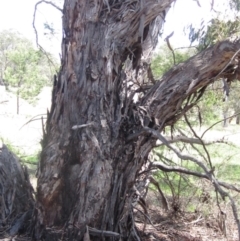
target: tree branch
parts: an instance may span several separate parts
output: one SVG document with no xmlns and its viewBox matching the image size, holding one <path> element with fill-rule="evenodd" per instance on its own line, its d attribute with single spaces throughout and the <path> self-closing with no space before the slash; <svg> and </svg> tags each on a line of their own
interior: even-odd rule
<svg viewBox="0 0 240 241">
<path fill-rule="evenodd" d="M 218 121 L 205 130 L 201 136 L 202 139 L 203 137 L 206 133 L 208 131 L 216 125 L 224 121 L 224 119 L 222 119 L 223 120 Z M 230 116 L 226 118 L 225 117 L 226 121 L 227 119 L 231 119 L 231 118 L 239 115 L 240 113 L 239 111 L 238 113 L 234 113 L 236 114 Z"/>
<path fill-rule="evenodd" d="M 36 42 L 37 46 L 40 46 L 38 40 L 38 33 L 35 25 L 36 13 L 38 5 L 40 5 L 42 3 L 50 4 L 51 5 L 57 9 L 58 10 L 62 12 L 63 14 L 63 10 L 53 3 L 49 1 L 42 0 L 38 2 L 35 4 L 35 5 L 33 17 L 33 23 L 32 21 L 33 28 L 35 32 L 36 38 Z"/>
<path fill-rule="evenodd" d="M 63 13 L 63 10 L 56 5 L 50 1 L 40 0 L 42 1 L 37 2 L 35 5 L 34 9 L 33 20 L 32 25 L 35 33 L 36 39 L 36 43 L 37 47 L 39 47 L 41 51 L 45 54 L 50 64 L 51 63 L 54 67 L 57 74 L 57 69 L 52 60 L 50 59 L 49 55 L 45 50 L 39 43 L 38 38 L 38 33 L 35 25 L 36 15 L 37 8 L 39 4 L 44 3 L 49 4 L 56 8 L 58 10 Z"/>
<path fill-rule="evenodd" d="M 204 170 L 206 176 L 208 180 L 210 180 L 213 184 L 215 188 L 216 192 L 218 192 L 221 196 L 223 200 L 227 197 L 230 199 L 232 210 L 238 229 L 239 241 L 240 239 L 240 222 L 237 211 L 236 205 L 233 199 L 230 194 L 223 190 L 220 183 L 219 182 L 215 177 L 213 174 L 213 171 L 215 170 L 208 170 L 208 169 L 203 162 L 192 156 L 183 154 L 169 144 L 165 138 L 157 131 L 153 129 L 147 128 L 149 127 L 144 127 L 144 131 L 145 129 L 150 135 L 150 133 L 161 141 L 179 157 L 180 159 L 185 160 L 189 160 L 195 163 Z M 225 187 L 227 186 L 226 184 Z"/>
<path fill-rule="evenodd" d="M 178 142 L 182 142 L 190 144 L 193 144 L 202 145 L 202 143 L 199 139 L 195 138 L 188 137 L 180 135 L 172 137 L 168 136 L 165 137 L 165 138 L 168 142 L 170 144 Z M 223 143 L 228 144 L 230 143 L 226 140 L 224 140 L 224 136 L 223 138 L 210 141 L 204 141 L 202 142 L 206 145 L 210 145 L 216 143 Z M 165 145 L 165 144 L 161 142 L 162 143 L 156 142 L 158 143 L 154 146 L 157 147 Z"/>
<path fill-rule="evenodd" d="M 154 162 L 151 164 L 151 168 L 157 168 L 165 172 L 175 172 L 184 174 L 189 175 L 195 176 L 201 178 L 207 179 L 209 180 L 207 175 L 203 173 L 197 172 L 190 170 L 187 169 L 182 167 L 176 166 L 169 166 L 159 162 Z M 235 192 L 240 192 L 240 188 L 237 187 L 233 185 L 226 183 L 222 181 L 218 180 L 219 185 L 227 189 L 237 191 Z"/>
<path fill-rule="evenodd" d="M 204 92 L 207 86 L 216 80 L 227 75 L 230 75 L 229 68 L 232 70 L 231 75 L 234 75 L 239 67 L 238 64 L 238 59 L 240 56 L 240 40 L 233 42 L 227 40 L 208 48 L 184 62 L 175 66 L 161 78 L 161 80 L 155 84 L 141 100 L 139 105 L 144 106 L 147 111 L 148 115 L 152 119 L 163 129 L 165 125 L 174 124 L 177 120 L 179 115 L 182 115 L 184 103 L 185 103 L 185 108 L 189 106 L 189 102 L 195 105 Z"/>
</svg>

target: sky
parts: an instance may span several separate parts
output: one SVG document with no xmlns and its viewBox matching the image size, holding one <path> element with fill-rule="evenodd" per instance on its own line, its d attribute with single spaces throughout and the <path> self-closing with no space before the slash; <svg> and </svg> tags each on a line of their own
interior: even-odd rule
<svg viewBox="0 0 240 241">
<path fill-rule="evenodd" d="M 29 39 L 35 44 L 36 42 L 36 38 L 32 23 L 33 23 L 33 17 L 35 5 L 39 0 L 0 0 L 0 31 L 8 29 L 12 29 L 18 32 Z M 36 15 L 36 27 L 38 32 L 39 40 L 39 44 L 43 46 L 46 50 L 52 52 L 56 56 L 58 56 L 60 52 L 61 36 L 61 12 L 48 4 L 43 3 L 38 5 L 38 9 Z M 52 23 L 58 34 L 55 35 L 50 41 L 48 37 L 43 34 L 46 32 L 44 28 L 44 22 Z M 54 1 L 57 5 L 59 1 L 55 1 Z"/>
<path fill-rule="evenodd" d="M 161 45 L 164 41 L 164 38 L 174 31 L 174 33 L 170 40 L 171 44 L 175 47 L 181 47 L 189 45 L 188 37 L 184 35 L 183 27 L 191 23 L 196 26 L 199 26 L 203 18 L 206 23 L 211 19 L 212 16 L 217 14 L 210 10 L 212 0 L 199 0 L 201 7 L 198 6 L 197 1 L 191 0 L 177 0 L 176 4 L 171 8 L 167 15 L 162 37 L 159 41 Z M 0 31 L 7 29 L 11 29 L 15 30 L 35 43 L 36 43 L 36 37 L 32 26 L 34 9 L 35 4 L 40 0 L 0 0 Z M 36 26 L 39 38 L 39 44 L 44 47 L 47 51 L 52 52 L 55 56 L 59 56 L 61 48 L 61 12 L 48 4 L 43 3 L 39 5 L 36 15 Z M 54 24 L 52 25 L 57 33 L 50 40 L 47 34 L 45 36 L 44 23 Z M 226 8 L 227 0 L 217 0 L 213 7 L 217 10 L 220 9 L 221 11 Z M 52 2 L 56 3 L 62 8 L 61 4 L 62 0 L 52 0 Z"/>
</svg>

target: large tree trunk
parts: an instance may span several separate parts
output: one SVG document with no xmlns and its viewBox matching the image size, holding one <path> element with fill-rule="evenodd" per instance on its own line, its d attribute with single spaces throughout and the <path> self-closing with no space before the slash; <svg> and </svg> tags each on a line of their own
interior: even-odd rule
<svg viewBox="0 0 240 241">
<path fill-rule="evenodd" d="M 92 1 L 72 0 L 65 1 L 64 8 L 63 22 L 64 36 L 62 44 L 62 66 L 53 93 L 53 101 L 51 110 L 48 117 L 46 135 L 43 141 L 43 149 L 39 168 L 37 194 L 38 202 L 38 213 L 35 237 L 39 238 L 44 235 L 49 240 L 54 238 L 46 231 L 49 226 L 72 231 L 64 234 L 69 238 L 71 233 L 71 240 L 77 237 L 81 239 L 85 233 L 86 225 L 102 230 L 114 231 L 128 237 L 134 233 L 131 212 L 131 201 L 135 193 L 133 186 L 138 172 L 148 156 L 154 143 L 146 136 L 139 137 L 135 141 L 127 142 L 127 138 L 133 130 L 141 126 L 138 116 L 128 107 L 133 104 L 133 100 L 128 101 L 130 89 L 137 88 L 133 81 L 127 82 L 132 78 L 141 81 L 137 74 L 143 71 L 153 48 L 156 44 L 159 31 L 165 14 L 173 0 L 155 1 L 156 0 L 140 1 Z M 143 67 L 141 60 L 142 55 L 146 57 L 146 62 Z"/>
<path fill-rule="evenodd" d="M 165 14 L 173 0 L 118 1 L 98 0 L 87 1 L 79 0 L 65 0 L 63 20 L 64 36 L 62 44 L 62 65 L 57 82 L 53 90 L 53 97 L 51 110 L 48 116 L 46 134 L 42 142 L 43 148 L 38 173 L 37 200 L 35 234 L 35 239 L 56 240 L 61 238 L 71 240 L 81 240 L 87 231 L 98 240 L 108 235 L 118 237 L 118 234 L 130 239 L 137 235 L 132 216 L 132 201 L 137 196 L 134 186 L 138 174 L 143 164 L 147 161 L 148 155 L 156 141 L 147 128 L 151 128 L 162 131 L 165 126 L 174 124 L 181 115 L 191 108 L 202 94 L 205 87 L 217 78 L 224 76 L 224 68 L 239 47 L 239 43 L 225 42 L 200 54 L 183 64 L 177 66 L 163 77 L 161 81 L 157 83 L 150 89 L 147 75 L 148 63 L 152 49 L 156 44 L 157 37 Z M 230 66 L 237 64 L 233 62 Z"/>
</svg>

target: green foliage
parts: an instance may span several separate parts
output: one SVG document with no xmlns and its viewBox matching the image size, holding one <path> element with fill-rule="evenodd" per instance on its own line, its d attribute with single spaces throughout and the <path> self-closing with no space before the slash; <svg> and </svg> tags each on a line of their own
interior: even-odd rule
<svg viewBox="0 0 240 241">
<path fill-rule="evenodd" d="M 6 68 L 11 64 L 9 60 L 8 59 L 8 53 L 13 49 L 15 49 L 17 44 L 20 40 L 19 36 L 16 32 L 8 30 L 9 31 L 5 30 L 0 33 L 0 78 L 3 79 Z"/>
<path fill-rule="evenodd" d="M 48 77 L 41 74 L 40 64 L 41 58 L 41 53 L 35 50 L 31 47 L 25 48 L 27 47 L 23 45 L 18 47 L 19 48 L 8 53 L 8 58 L 11 63 L 11 66 L 8 66 L 5 71 L 4 78 L 8 84 L 12 87 L 16 89 L 20 96 L 25 99 L 30 99 L 38 95 L 43 86 L 49 84 Z"/>
<path fill-rule="evenodd" d="M 172 52 L 170 50 L 167 46 L 168 45 L 165 45 L 161 47 L 153 59 L 151 63 L 151 67 L 153 72 L 154 77 L 157 78 L 161 77 L 161 76 L 173 67 L 174 63 Z M 185 51 L 176 50 L 174 51 L 175 55 L 176 64 L 183 62 L 189 58 L 194 55 L 194 51 L 189 49 Z"/>
<path fill-rule="evenodd" d="M 26 153 L 20 148 L 19 148 L 12 144 L 12 142 L 5 138 L 2 138 L 0 137 L 1 142 L 5 144 L 9 150 L 13 153 L 19 158 L 21 162 L 25 164 L 29 164 L 36 165 L 38 162 L 39 157 L 39 153 L 37 152 L 33 154 L 30 155 Z"/>
<path fill-rule="evenodd" d="M 210 24 L 207 28 L 207 30 L 206 31 L 202 21 L 202 23 L 199 29 L 193 28 L 191 24 L 189 27 L 189 38 L 191 42 L 192 43 L 196 41 L 198 42 L 198 48 L 197 46 L 198 51 L 200 51 L 220 41 L 234 37 L 239 35 L 240 31 L 240 25 L 239 18 L 237 17 L 233 20 L 229 20 L 227 21 L 221 20 L 217 18 L 211 20 Z"/>
<path fill-rule="evenodd" d="M 19 96 L 27 100 L 32 101 L 39 93 L 44 86 L 51 85 L 51 81 L 52 77 L 55 72 L 55 68 L 49 64 L 49 60 L 54 63 L 58 62 L 50 55 L 46 56 L 40 51 L 35 49 L 30 41 L 24 38 L 18 34 L 14 32 L 8 31 L 4 31 L 0 33 L 0 62 L 1 76 L 3 79 L 9 90 L 15 93 Z"/>
<path fill-rule="evenodd" d="M 222 110 L 224 103 L 222 100 L 223 96 L 221 82 L 216 82 L 209 86 L 208 86 L 201 101 L 199 101 L 198 105 L 202 118 L 202 125 L 209 125 L 214 123 L 218 120 L 222 118 Z M 217 106 L 218 108 L 215 107 Z"/>
</svg>

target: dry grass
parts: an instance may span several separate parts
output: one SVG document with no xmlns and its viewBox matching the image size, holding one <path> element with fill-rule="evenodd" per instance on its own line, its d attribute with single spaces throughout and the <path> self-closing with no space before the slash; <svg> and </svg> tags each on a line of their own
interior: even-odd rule
<svg viewBox="0 0 240 241">
<path fill-rule="evenodd" d="M 176 211 L 171 208 L 167 212 L 162 209 L 159 201 L 159 197 L 157 193 L 153 191 L 150 191 L 147 198 L 147 204 L 149 212 L 149 217 L 153 225 L 148 222 L 145 231 L 150 237 L 153 234 L 157 235 L 156 240 L 172 240 L 195 241 L 199 240 L 204 241 L 238 241 L 238 234 L 237 227 L 234 220 L 230 204 L 228 201 L 220 203 L 221 209 L 226 215 L 224 220 L 222 219 L 218 208 L 216 204 L 216 200 L 212 199 L 207 203 L 201 203 L 203 202 L 196 197 L 190 204 L 196 208 L 192 212 L 186 211 L 187 207 L 183 205 L 180 205 L 180 209 Z M 137 215 L 137 220 L 141 220 L 142 223 L 138 223 L 137 225 L 140 230 L 143 230 L 144 225 L 143 224 L 145 219 L 142 214 L 138 212 Z M 226 228 L 226 237 L 224 234 L 221 223 L 223 220 Z M 170 206 L 172 202 L 171 198 L 168 198 Z M 180 202 L 184 203 L 183 197 Z M 234 197 L 239 198 L 239 194 Z M 162 234 L 164 237 L 160 238 Z"/>
</svg>

